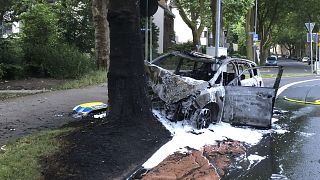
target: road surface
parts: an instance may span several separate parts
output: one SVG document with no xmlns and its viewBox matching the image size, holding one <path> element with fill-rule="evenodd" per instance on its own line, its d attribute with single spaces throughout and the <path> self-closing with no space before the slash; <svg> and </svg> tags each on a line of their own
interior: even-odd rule
<svg viewBox="0 0 320 180">
<path fill-rule="evenodd" d="M 0 102 L 0 147 L 8 142 L 8 141 L 45 129 L 57 128 L 69 122 L 77 120 L 69 116 L 75 106 L 82 103 L 98 101 L 107 102 L 107 88 L 106 83 L 102 85 L 89 87 L 81 89 L 74 89 L 70 90 L 49 92 L 27 96 L 1 101 Z"/>
</svg>

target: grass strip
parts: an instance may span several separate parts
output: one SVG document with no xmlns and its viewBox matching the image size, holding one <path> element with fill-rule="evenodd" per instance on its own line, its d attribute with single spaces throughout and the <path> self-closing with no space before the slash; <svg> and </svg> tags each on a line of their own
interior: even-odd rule
<svg viewBox="0 0 320 180">
<path fill-rule="evenodd" d="M 59 137 L 63 136 L 71 132 L 74 128 L 66 128 L 64 129 L 52 130 L 48 130 L 32 135 L 27 136 L 20 139 L 15 142 L 1 147 L 0 154 L 0 179 L 7 180 L 16 179 L 14 180 L 37 179 L 41 179 L 41 166 L 40 161 L 41 157 L 48 156 L 58 152 L 63 146 L 63 142 L 59 141 Z"/>
<path fill-rule="evenodd" d="M 284 77 L 298 77 L 309 76 L 313 75 L 310 73 L 285 73 L 281 76 Z M 277 74 L 267 74 L 261 73 L 262 78 L 276 78 L 277 76 Z"/>
<path fill-rule="evenodd" d="M 4 100 L 18 97 L 23 96 L 23 95 L 15 93 L 0 93 L 0 101 Z"/>
<path fill-rule="evenodd" d="M 99 71 L 93 71 L 89 73 L 84 75 L 78 79 L 72 80 L 65 83 L 53 89 L 61 90 L 79 88 L 88 86 L 100 84 L 108 82 L 107 81 L 107 72 L 102 70 L 97 70 Z"/>
</svg>

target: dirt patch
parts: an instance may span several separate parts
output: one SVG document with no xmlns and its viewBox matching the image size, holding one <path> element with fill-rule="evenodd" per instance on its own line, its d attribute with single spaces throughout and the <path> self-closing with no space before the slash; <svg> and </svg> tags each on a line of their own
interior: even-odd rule
<svg viewBox="0 0 320 180">
<path fill-rule="evenodd" d="M 246 152 L 246 149 L 239 141 L 227 140 L 225 141 L 221 141 L 216 145 L 205 146 L 202 151 L 195 150 L 191 150 L 190 152 L 185 154 L 177 152 L 167 158 L 157 166 L 151 170 L 141 177 L 136 177 L 136 179 L 148 180 L 151 179 L 193 179 L 212 180 L 219 179 L 225 175 L 225 170 L 232 164 L 236 157 L 238 157 Z"/>
<path fill-rule="evenodd" d="M 159 148 L 171 138 L 170 133 L 158 122 L 153 119 L 151 125 L 142 122 L 111 122 L 106 120 L 100 121 L 87 119 L 76 123 L 73 123 L 72 126 L 80 127 L 79 130 L 66 137 L 63 139 L 66 143 L 65 151 L 50 157 L 43 158 L 43 179 L 90 179 L 94 180 L 107 179 L 122 179 L 128 176 L 138 168 Z"/>
<path fill-rule="evenodd" d="M 29 79 L 18 80 L 0 81 L 0 90 L 38 90 L 45 89 L 49 90 L 65 83 L 67 80 L 48 79 L 42 78 L 27 78 Z"/>
</svg>

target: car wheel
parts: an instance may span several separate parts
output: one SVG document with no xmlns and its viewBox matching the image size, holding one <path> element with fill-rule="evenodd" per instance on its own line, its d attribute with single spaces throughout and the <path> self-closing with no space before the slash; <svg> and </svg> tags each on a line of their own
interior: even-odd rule
<svg viewBox="0 0 320 180">
<path fill-rule="evenodd" d="M 198 117 L 196 121 L 196 125 L 197 129 L 199 129 L 208 128 L 210 124 L 214 124 L 217 123 L 218 119 L 218 105 L 214 104 L 208 104 L 208 105 L 201 109 L 199 113 Z"/>
</svg>

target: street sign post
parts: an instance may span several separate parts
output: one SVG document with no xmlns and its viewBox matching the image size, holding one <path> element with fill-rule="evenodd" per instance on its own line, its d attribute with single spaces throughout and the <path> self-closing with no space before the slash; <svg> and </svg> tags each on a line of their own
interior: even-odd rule
<svg viewBox="0 0 320 180">
<path fill-rule="evenodd" d="M 316 37 L 317 39 L 318 34 L 317 36 L 317 33 L 312 33 L 312 34 L 311 36 L 308 32 L 307 34 L 307 41 L 308 43 L 313 42 L 317 42 Z M 312 37 L 312 38 L 311 39 L 311 37 Z"/>
<path fill-rule="evenodd" d="M 311 68 L 311 73 L 315 73 L 313 71 L 313 51 L 312 44 L 312 40 L 310 40 L 310 54 Z M 315 23 L 308 22 L 310 23 L 305 23 L 305 25 L 306 27 L 309 32 L 310 36 L 311 36 L 312 32 L 315 25 Z M 310 38 L 312 39 L 311 37 Z"/>
<path fill-rule="evenodd" d="M 315 63 L 315 65 L 314 70 L 315 68 L 315 73 L 318 74 L 318 50 L 317 45 L 319 37 L 318 39 L 318 33 L 312 33 L 315 34 L 315 42 L 314 40 L 315 44 L 316 56 Z"/>
<path fill-rule="evenodd" d="M 219 53 L 220 39 L 220 34 L 221 20 L 220 22 L 221 18 L 221 8 L 222 0 L 217 0 L 216 3 L 216 33 L 215 42 L 216 40 L 215 45 L 215 57 L 218 57 Z"/>
<path fill-rule="evenodd" d="M 256 41 L 258 41 L 259 37 L 258 39 L 258 34 L 253 34 L 253 39 L 254 43 Z"/>
<path fill-rule="evenodd" d="M 311 32 L 313 31 L 315 24 L 316 23 L 305 23 L 305 25 L 308 31 Z"/>
</svg>

